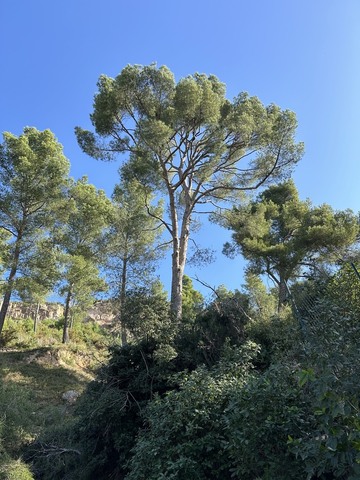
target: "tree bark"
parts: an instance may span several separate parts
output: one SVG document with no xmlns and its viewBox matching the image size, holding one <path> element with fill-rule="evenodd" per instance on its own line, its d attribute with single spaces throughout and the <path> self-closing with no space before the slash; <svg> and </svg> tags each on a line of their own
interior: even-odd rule
<svg viewBox="0 0 360 480">
<path fill-rule="evenodd" d="M 2 305 L 0 311 L 0 335 L 2 332 L 6 316 L 9 306 L 13 288 L 14 281 L 18 266 L 20 254 L 20 246 L 21 236 L 19 236 L 15 244 L 14 255 L 12 265 L 7 282 L 7 284 L 4 295 Z"/>
<path fill-rule="evenodd" d="M 284 306 L 287 299 L 288 294 L 287 290 L 286 281 L 284 278 L 285 277 L 280 276 L 279 282 L 278 307 L 278 312 L 280 312 Z"/>
<path fill-rule="evenodd" d="M 39 309 L 40 307 L 40 302 L 37 302 L 36 307 L 36 309 L 34 319 L 34 333 L 36 333 L 38 320 Z"/>
<path fill-rule="evenodd" d="M 70 303 L 72 294 L 71 289 L 71 287 L 70 287 L 66 298 L 64 316 L 64 321 L 63 334 L 62 343 L 66 344 L 67 343 L 69 342 L 69 323 Z"/>
<path fill-rule="evenodd" d="M 176 320 L 180 320 L 182 316 L 182 281 L 184 266 L 180 264 L 180 242 L 178 237 L 174 238 L 173 239 L 172 268 L 172 274 L 171 297 L 171 306 L 170 304 L 171 311 L 174 316 Z"/>
<path fill-rule="evenodd" d="M 127 260 L 126 256 L 123 260 L 122 269 L 121 280 L 120 301 L 119 320 L 121 332 L 121 340 L 122 346 L 126 345 L 128 342 L 127 336 L 127 332 L 126 328 L 124 324 L 124 308 L 126 296 L 126 292 L 127 270 Z"/>
<path fill-rule="evenodd" d="M 172 274 L 171 303 L 171 311 L 173 314 L 176 321 L 180 321 L 182 317 L 182 298 L 183 278 L 186 261 L 188 244 L 190 231 L 190 207 L 185 209 L 182 221 L 181 234 L 179 238 L 178 233 L 178 228 L 177 223 L 175 229 L 173 223 L 173 235 Z M 173 217 L 177 218 L 176 213 Z"/>
</svg>

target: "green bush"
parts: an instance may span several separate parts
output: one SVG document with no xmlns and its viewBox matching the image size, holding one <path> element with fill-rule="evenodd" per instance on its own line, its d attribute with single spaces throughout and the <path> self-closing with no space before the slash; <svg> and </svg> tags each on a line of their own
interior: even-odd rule
<svg viewBox="0 0 360 480">
<path fill-rule="evenodd" d="M 137 433 L 143 422 L 142 411 L 157 392 L 161 394 L 173 387 L 174 382 L 168 381 L 174 368 L 169 360 L 168 351 L 163 344 L 157 344 L 154 340 L 144 341 L 136 345 L 129 345 L 122 347 L 112 347 L 109 362 L 100 371 L 96 380 L 90 383 L 87 389 L 77 403 L 74 422 L 70 428 L 62 431 L 49 431 L 34 444 L 29 455 L 33 457 L 34 468 L 41 480 L 52 480 L 70 478 L 81 480 L 118 478 L 123 479 L 128 470 L 127 465 Z M 42 455 L 43 444 L 50 444 L 69 451 L 58 458 L 53 458 L 50 462 L 46 455 Z M 80 451 L 80 455 L 74 454 L 74 450 Z"/>
<path fill-rule="evenodd" d="M 224 413 L 234 390 L 241 389 L 249 378 L 252 358 L 258 353 L 255 345 L 249 344 L 240 349 L 227 348 L 225 358 L 211 370 L 202 367 L 189 374 L 181 374 L 180 389 L 171 391 L 162 398 L 158 396 L 147 408 L 145 428 L 140 432 L 134 451 L 134 455 L 130 462 L 130 472 L 126 480 L 187 480 L 191 479 L 204 480 L 231 479 L 231 460 L 227 452 L 226 425 Z"/>
<path fill-rule="evenodd" d="M 186 324 L 182 326 L 175 340 L 175 344 L 178 354 L 177 363 L 179 370 L 187 369 L 192 370 L 203 364 L 209 367 L 211 367 L 217 363 L 221 357 L 225 344 L 240 345 L 244 343 L 245 339 L 245 326 L 248 320 L 246 313 L 248 307 L 246 296 L 237 291 L 233 292 L 229 292 L 224 289 L 219 289 L 217 297 L 200 313 L 192 324 Z"/>
<path fill-rule="evenodd" d="M 312 428 L 302 435 L 291 439 L 288 446 L 304 463 L 309 479 L 315 478 L 320 479 L 356 480 L 360 478 L 360 388 L 359 384 L 360 370 L 360 331 L 359 316 L 360 308 L 359 281 L 349 264 L 344 264 L 336 274 L 320 282 L 307 283 L 300 293 L 305 294 L 307 302 L 297 301 L 300 307 L 303 326 L 303 357 L 301 361 L 301 385 L 311 401 L 312 415 L 316 420 Z"/>
<path fill-rule="evenodd" d="M 288 358 L 296 356 L 299 350 L 299 343 L 301 339 L 298 321 L 294 317 L 289 307 L 285 307 L 280 314 L 274 315 L 267 318 L 255 318 L 247 323 L 245 329 L 246 336 L 253 341 L 261 346 L 261 353 L 258 359 L 258 367 L 262 370 L 268 368 L 271 364 L 286 360 Z"/>
<path fill-rule="evenodd" d="M 33 474 L 27 465 L 20 460 L 13 460 L 6 456 L 0 456 L 0 480 L 34 480 Z"/>
<path fill-rule="evenodd" d="M 42 346 L 61 342 L 61 331 L 57 320 L 44 320 L 38 323 L 37 330 L 38 331 L 34 332 L 34 323 L 33 319 L 8 319 L 5 324 L 1 337 L 6 338 L 6 346 L 17 348 L 34 348 Z"/>
<path fill-rule="evenodd" d="M 309 400 L 304 396 L 296 375 L 291 366 L 281 365 L 273 365 L 268 371 L 253 379 L 244 387 L 234 391 L 224 414 L 226 425 L 226 449 L 232 466 L 231 470 L 234 478 L 244 480 L 253 480 L 257 478 L 264 480 L 297 480 L 307 478 L 302 460 L 289 450 L 288 445 L 289 438 L 300 436 L 312 429 L 313 418 Z"/>
</svg>

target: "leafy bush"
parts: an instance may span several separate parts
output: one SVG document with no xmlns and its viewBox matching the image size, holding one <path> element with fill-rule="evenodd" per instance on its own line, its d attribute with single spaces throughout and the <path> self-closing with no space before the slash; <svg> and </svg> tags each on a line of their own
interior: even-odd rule
<svg viewBox="0 0 360 480">
<path fill-rule="evenodd" d="M 293 452 L 301 458 L 305 466 L 308 478 L 354 480 L 360 478 L 360 389 L 359 385 L 360 367 L 359 360 L 360 356 L 359 291 L 359 281 L 350 266 L 344 265 L 336 274 L 321 281 L 307 284 L 301 293 L 310 289 L 305 302 L 301 303 L 301 319 L 303 323 L 303 350 L 301 383 L 311 401 L 312 413 L 316 421 L 312 429 L 304 435 L 291 439 L 289 446 Z"/>
<path fill-rule="evenodd" d="M 122 347 L 112 347 L 109 362 L 100 371 L 96 381 L 91 382 L 76 406 L 74 424 L 67 430 L 51 432 L 44 436 L 33 446 L 31 455 L 34 460 L 34 467 L 42 480 L 50 480 L 72 478 L 88 480 L 93 478 L 98 480 L 112 478 L 123 479 L 127 471 L 127 463 L 138 431 L 142 424 L 142 411 L 156 393 L 162 394 L 174 385 L 169 380 L 173 367 L 167 355 L 168 351 L 163 344 L 158 344 L 153 340 L 143 341 L 137 345 L 129 345 Z M 65 453 L 60 458 L 49 460 L 42 452 L 44 444 L 53 445 Z M 75 450 L 81 453 L 74 455 Z"/>
<path fill-rule="evenodd" d="M 33 331 L 33 325 L 34 323 L 32 319 L 16 319 L 18 320 L 9 319 L 6 323 L 0 339 L 3 346 L 19 348 L 34 348 L 47 345 L 58 344 L 62 342 L 62 337 L 63 319 L 50 319 L 43 320 L 38 323 L 36 332 Z M 72 342 L 79 347 L 89 345 L 102 345 L 107 341 L 109 334 L 107 331 L 95 322 L 79 322 L 74 324 L 71 330 Z"/>
<path fill-rule="evenodd" d="M 248 322 L 245 327 L 246 336 L 251 340 L 257 343 L 261 346 L 261 352 L 256 365 L 262 370 L 266 369 L 272 364 L 285 360 L 291 357 L 297 356 L 299 350 L 300 334 L 298 321 L 294 317 L 289 307 L 284 307 L 280 313 L 267 318 L 255 318 Z"/>
<path fill-rule="evenodd" d="M 169 312 L 169 303 L 166 298 L 166 293 L 156 285 L 151 288 L 139 288 L 127 292 L 125 303 L 122 309 L 122 323 L 135 341 L 140 341 L 145 338 L 152 338 L 161 341 L 168 342 L 173 336 L 175 332 L 175 326 L 170 317 Z"/>
<path fill-rule="evenodd" d="M 241 345 L 245 340 L 245 326 L 248 320 L 246 312 L 248 306 L 246 296 L 237 291 L 232 293 L 222 288 L 218 290 L 216 298 L 199 314 L 192 325 L 185 324 L 176 337 L 175 346 L 178 353 L 177 363 L 179 370 L 186 369 L 192 370 L 198 366 L 204 364 L 210 367 L 216 364 L 219 360 L 223 352 L 224 346 L 228 343 L 232 345 Z"/>
<path fill-rule="evenodd" d="M 224 414 L 226 425 L 226 450 L 232 465 L 231 471 L 234 477 L 243 480 L 252 480 L 259 478 L 266 480 L 297 480 L 305 477 L 303 462 L 290 451 L 287 444 L 289 438 L 301 435 L 312 427 L 313 418 L 311 412 L 309 401 L 303 393 L 296 376 L 291 366 L 283 365 L 273 365 L 268 371 L 253 379 L 245 387 L 235 390 Z"/>
<path fill-rule="evenodd" d="M 20 460 L 13 460 L 9 457 L 0 455 L 0 480 L 35 480 L 28 466 Z"/>
<path fill-rule="evenodd" d="M 189 374 L 181 374 L 180 389 L 171 391 L 162 398 L 158 397 L 150 403 L 146 413 L 146 426 L 140 433 L 134 451 L 134 455 L 130 462 L 130 472 L 126 480 L 154 480 L 223 479 L 232 478 L 226 440 L 224 411 L 228 405 L 232 392 L 241 388 L 249 377 L 252 358 L 258 353 L 255 345 L 249 344 L 240 349 L 227 349 L 225 358 L 211 370 L 202 367 Z"/>
</svg>

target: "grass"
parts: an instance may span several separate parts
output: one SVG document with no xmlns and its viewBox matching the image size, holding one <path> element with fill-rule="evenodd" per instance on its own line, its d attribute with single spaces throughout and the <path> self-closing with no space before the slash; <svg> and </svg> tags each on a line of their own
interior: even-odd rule
<svg viewBox="0 0 360 480">
<path fill-rule="evenodd" d="M 71 331 L 71 342 L 66 345 L 61 344 L 62 330 L 61 322 L 51 321 L 43 321 L 34 334 L 31 320 L 8 321 L 1 337 L 0 352 L 0 480 L 3 478 L 1 471 L 2 465 L 11 464 L 18 468 L 17 460 L 24 445 L 36 439 L 48 425 L 63 424 L 72 419 L 73 406 L 65 403 L 61 396 L 69 389 L 82 393 L 90 381 L 94 378 L 96 370 L 106 358 L 109 344 L 113 342 L 108 333 L 95 324 L 78 324 Z"/>
</svg>

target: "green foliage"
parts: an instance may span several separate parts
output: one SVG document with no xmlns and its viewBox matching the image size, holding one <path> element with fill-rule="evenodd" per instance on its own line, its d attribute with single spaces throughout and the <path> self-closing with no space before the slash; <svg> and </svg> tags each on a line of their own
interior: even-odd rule
<svg viewBox="0 0 360 480">
<path fill-rule="evenodd" d="M 108 365 L 104 366 L 77 406 L 74 422 L 69 429 L 51 431 L 35 445 L 34 469 L 42 480 L 70 478 L 88 479 L 92 478 L 146 479 L 258 479 L 355 480 L 358 476 L 360 433 L 359 423 L 358 348 L 360 337 L 356 311 L 345 305 L 354 296 L 346 297 L 347 284 L 341 280 L 350 272 L 343 269 L 327 283 L 325 289 L 313 282 L 307 286 L 316 300 L 307 316 L 302 312 L 305 329 L 300 332 L 298 324 L 286 308 L 277 316 L 273 315 L 274 299 L 253 276 L 248 278 L 247 289 L 249 295 L 220 288 L 209 306 L 189 325 L 180 327 L 173 342 L 171 332 L 176 331 L 170 323 L 160 328 L 161 320 L 167 312 L 165 298 L 160 294 L 133 296 L 133 326 L 140 330 L 140 324 L 150 321 L 137 343 L 112 349 Z M 55 445 L 56 449 L 66 453 L 49 464 L 43 445 Z M 270 312 L 263 311 L 262 305 L 271 307 Z M 335 304 L 333 296 L 336 291 L 338 296 Z"/>
<path fill-rule="evenodd" d="M 224 413 L 229 403 L 229 398 L 234 390 L 241 388 L 249 378 L 250 362 L 257 350 L 255 345 L 247 344 L 241 350 L 227 349 L 227 358 L 211 371 L 201 367 L 190 374 L 181 375 L 180 389 L 171 391 L 163 398 L 157 397 L 149 406 L 146 412 L 146 425 L 139 435 L 130 464 L 130 473 L 125 479 L 130 480 L 143 480 L 174 479 L 179 480 L 232 478 L 227 450 Z"/>
<path fill-rule="evenodd" d="M 249 304 L 249 315 L 255 320 L 267 322 L 272 317 L 277 314 L 277 300 L 272 291 L 269 292 L 259 276 L 247 271 L 245 275 L 245 283 L 243 289 L 248 298 Z"/>
<path fill-rule="evenodd" d="M 226 254 L 231 255 L 239 250 L 246 259 L 250 261 L 250 269 L 253 273 L 269 275 L 279 288 L 279 304 L 283 304 L 287 295 L 284 282 L 296 278 L 304 264 L 311 264 L 314 257 L 328 258 L 331 254 L 342 248 L 353 244 L 356 239 L 359 229 L 357 217 L 350 211 L 334 212 L 329 205 L 323 205 L 319 207 L 312 207 L 309 201 L 300 201 L 294 184 L 291 180 L 279 185 L 270 187 L 259 195 L 258 199 L 245 206 L 235 208 L 226 216 L 225 223 L 228 228 L 234 231 L 232 244 L 226 244 L 224 250 Z"/>
<path fill-rule="evenodd" d="M 242 93 L 231 102 L 225 96 L 225 85 L 214 76 L 196 73 L 188 76 L 176 83 L 172 72 L 165 66 L 158 68 L 153 64 L 149 66 L 127 65 L 115 79 L 102 75 L 98 82 L 98 90 L 94 100 L 94 110 L 91 116 L 95 134 L 77 127 L 75 131 L 80 147 L 88 154 L 98 159 L 110 160 L 120 153 L 129 153 L 129 158 L 121 171 L 124 180 L 136 180 L 146 193 L 152 190 L 165 196 L 167 207 L 159 219 L 170 235 L 173 250 L 172 259 L 172 279 L 171 308 L 177 319 L 181 320 L 182 296 L 182 280 L 187 257 L 188 244 L 193 224 L 194 211 L 197 205 L 207 203 L 211 205 L 238 199 L 243 191 L 255 189 L 270 180 L 278 179 L 295 165 L 302 155 L 304 145 L 295 143 L 296 118 L 293 113 L 273 105 L 266 107 L 255 97 Z"/>
<path fill-rule="evenodd" d="M 7 272 L 7 276 L 4 287 L 4 300 L 0 314 L 0 331 L 2 330 L 10 298 L 13 292 L 18 290 L 21 295 L 24 291 L 24 282 L 20 282 L 21 278 L 31 276 L 33 285 L 42 292 L 48 290 L 53 284 L 55 280 L 51 266 L 46 276 L 43 270 L 52 263 L 54 253 L 51 244 L 45 240 L 45 233 L 54 223 L 61 203 L 69 169 L 69 163 L 63 154 L 62 147 L 48 129 L 42 132 L 28 126 L 20 137 L 4 132 L 4 141 L 0 149 L 0 230 L 9 233 L 9 240 L 7 246 L 2 254 L 2 262 Z"/>
<path fill-rule="evenodd" d="M 301 436 L 291 439 L 289 446 L 303 461 L 309 478 L 337 478 L 343 480 L 359 478 L 359 461 L 360 457 L 359 446 L 360 430 L 359 425 L 359 399 L 360 393 L 358 384 L 359 370 L 359 353 L 360 331 L 358 319 L 358 292 L 359 280 L 349 265 L 344 264 L 338 272 L 325 281 L 319 282 L 313 281 L 309 286 L 309 294 L 308 309 L 299 301 L 300 310 L 303 326 L 303 336 L 305 357 L 302 362 L 303 367 L 300 381 L 304 390 L 311 400 L 311 408 L 316 421 L 312 430 Z"/>
<path fill-rule="evenodd" d="M 245 333 L 246 337 L 254 341 L 261 346 L 261 351 L 257 360 L 257 367 L 262 369 L 267 368 L 272 364 L 282 361 L 286 361 L 294 355 L 297 356 L 298 348 L 298 343 L 301 338 L 298 319 L 293 316 L 290 306 L 283 307 L 278 313 L 277 302 L 277 296 L 273 289 L 270 291 L 266 288 L 260 277 L 248 271 L 245 276 L 246 280 L 243 290 L 248 299 L 249 305 L 248 311 L 249 319 L 245 326 Z"/>
<path fill-rule="evenodd" d="M 160 201 L 153 205 L 153 196 L 151 192 L 142 190 L 140 183 L 133 180 L 128 182 L 124 181 L 115 187 L 113 197 L 114 212 L 109 235 L 110 244 L 108 248 L 114 270 L 123 271 L 124 264 L 126 264 L 126 282 L 131 285 L 135 283 L 145 283 L 148 278 L 148 274 L 152 272 L 153 267 L 163 252 L 162 248 L 157 248 L 162 232 L 158 218 L 162 217 L 163 209 Z M 121 291 L 121 276 L 118 273 L 117 283 L 120 284 L 116 290 Z"/>
<path fill-rule="evenodd" d="M 113 218 L 106 239 L 107 265 L 107 275 L 111 289 L 116 300 L 117 318 L 121 333 L 123 343 L 127 343 L 126 316 L 127 302 L 126 298 L 131 291 L 147 287 L 152 283 L 154 271 L 157 262 L 164 252 L 164 247 L 160 246 L 162 227 L 160 220 L 163 210 L 161 202 L 154 203 L 152 193 L 147 189 L 143 189 L 138 181 L 133 179 L 128 181 L 124 180 L 115 187 L 113 197 Z"/>
<path fill-rule="evenodd" d="M 228 291 L 221 286 L 216 292 L 212 302 L 199 314 L 191 325 L 182 325 L 175 341 L 178 356 L 176 360 L 181 370 L 186 368 L 191 370 L 202 364 L 205 364 L 210 367 L 220 360 L 225 345 L 241 345 L 245 339 L 245 325 L 248 321 L 248 317 L 247 313 L 248 305 L 247 297 L 238 291 L 232 292 Z"/>
<path fill-rule="evenodd" d="M 36 332 L 34 332 L 34 323 L 33 319 L 20 319 L 14 320 L 10 318 L 5 326 L 1 339 L 1 345 L 11 349 L 34 349 L 44 347 L 53 347 L 57 348 L 62 339 L 63 319 L 46 319 L 39 322 Z M 91 349 L 97 351 L 97 347 L 100 349 L 106 347 L 110 341 L 110 333 L 94 322 L 75 321 L 72 327 L 72 337 L 75 349 L 82 350 Z"/>
<path fill-rule="evenodd" d="M 111 202 L 106 196 L 105 192 L 88 183 L 87 177 L 83 177 L 76 182 L 72 182 L 69 186 L 67 194 L 67 200 L 63 206 L 62 217 L 55 234 L 55 238 L 58 244 L 70 255 L 81 255 L 85 257 L 94 256 L 98 253 L 99 243 L 99 238 L 112 217 L 113 211 Z"/>
<path fill-rule="evenodd" d="M 94 295 L 107 289 L 106 283 L 100 276 L 98 267 L 102 260 L 101 254 L 104 237 L 103 233 L 110 221 L 113 211 L 112 205 L 110 201 L 102 190 L 97 190 L 94 186 L 87 183 L 88 178 L 84 177 L 70 186 L 68 193 L 68 201 L 65 206 L 66 210 L 55 231 L 55 241 L 61 250 L 62 280 L 58 292 L 65 297 L 64 327 L 63 340 L 65 344 L 69 339 L 69 330 L 70 316 L 81 315 L 91 304 L 94 300 Z"/>
<path fill-rule="evenodd" d="M 204 304 L 204 298 L 201 293 L 194 289 L 192 279 L 184 274 L 183 280 L 182 303 L 182 321 L 188 323 L 192 323 L 195 319 L 201 312 L 203 308 Z"/>
<path fill-rule="evenodd" d="M 33 404 L 34 400 L 30 391 L 26 390 L 15 384 L 9 383 L 2 383 L 0 386 L 0 403 L 1 407 L 0 422 L 0 480 L 33 480 L 33 477 L 28 467 L 20 460 L 14 460 L 18 457 L 21 448 L 25 442 L 31 440 L 32 421 L 30 412 L 33 412 Z"/>
<path fill-rule="evenodd" d="M 355 271 L 355 269 L 359 271 L 359 266 L 358 262 L 351 264 L 346 262 L 341 267 L 337 273 L 331 279 L 327 287 L 327 296 L 329 301 L 333 301 L 336 305 L 341 306 L 344 315 L 352 317 L 355 322 L 360 312 L 360 279 Z"/>
<path fill-rule="evenodd" d="M 72 341 L 78 345 L 86 344 L 91 345 L 95 345 L 101 346 L 105 344 L 109 341 L 110 334 L 103 328 L 99 324 L 94 321 L 77 321 L 75 320 L 71 327 Z"/>
<path fill-rule="evenodd" d="M 122 311 L 122 323 L 130 333 L 131 337 L 137 341 L 148 338 L 167 343 L 172 339 L 176 332 L 176 328 L 171 319 L 169 311 L 169 304 L 166 293 L 162 288 L 158 289 L 156 283 L 150 288 L 139 288 L 127 293 Z"/>
<path fill-rule="evenodd" d="M 29 440 L 31 439 L 30 433 L 31 419 L 30 415 L 33 410 L 33 398 L 30 391 L 22 388 L 15 384 L 7 383 L 0 384 L 0 402 L 1 406 L 0 425 L 0 453 L 7 453 L 11 455 L 18 454 L 20 448 L 26 439 Z"/>
<path fill-rule="evenodd" d="M 65 270 L 63 275 L 66 282 L 60 287 L 59 292 L 62 295 L 66 295 L 70 290 L 73 304 L 72 309 L 73 313 L 82 313 L 94 303 L 94 293 L 102 292 L 106 291 L 107 287 L 104 279 L 100 278 L 98 268 L 91 259 L 88 259 L 81 255 L 69 255 L 64 258 L 63 262 L 63 266 Z"/>
<path fill-rule="evenodd" d="M 11 233 L 21 222 L 22 217 L 21 202 L 25 202 L 29 210 L 26 214 L 27 223 L 26 230 L 39 228 L 50 221 L 49 210 L 53 201 L 59 198 L 65 177 L 69 169 L 69 163 L 62 153 L 62 147 L 56 140 L 53 134 L 48 130 L 40 132 L 33 128 L 26 127 L 22 135 L 17 137 L 9 133 L 5 133 L 0 157 L 2 192 L 1 205 L 3 228 L 7 227 Z M 10 215 L 5 221 L 6 215 L 10 211 L 17 216 L 17 221 L 9 225 Z"/>
<path fill-rule="evenodd" d="M 21 275 L 14 282 L 14 288 L 20 301 L 31 303 L 43 303 L 48 295 L 54 288 L 55 284 L 60 280 L 61 274 L 59 266 L 60 255 L 58 249 L 54 247 L 54 239 L 50 236 L 43 238 L 39 238 L 35 241 L 32 249 L 28 252 L 24 252 L 22 260 L 21 271 Z"/>
<path fill-rule="evenodd" d="M 70 431 L 64 432 L 56 438 L 54 432 L 43 438 L 42 442 L 49 443 L 55 440 L 58 447 L 80 450 L 80 457 L 70 452 L 62 462 L 58 462 L 50 468 L 46 455 L 41 455 L 41 448 L 36 452 L 35 466 L 44 480 L 69 478 L 88 479 L 124 478 L 127 471 L 127 464 L 138 430 L 142 424 L 141 416 L 144 408 L 157 392 L 162 394 L 170 388 L 169 375 L 173 370 L 172 364 L 159 353 L 162 347 L 153 341 L 142 341 L 137 345 L 129 345 L 112 348 L 108 365 L 102 368 L 96 381 L 91 383 L 76 407 L 75 423 Z"/>
<path fill-rule="evenodd" d="M 312 427 L 313 419 L 308 399 L 297 382 L 297 377 L 291 365 L 273 365 L 266 373 L 252 380 L 244 387 L 234 392 L 231 400 L 225 412 L 226 424 L 227 450 L 232 466 L 231 470 L 233 477 L 245 480 L 252 480 L 256 478 L 284 480 L 306 478 L 302 460 L 289 451 L 287 444 L 289 438 L 305 434 Z"/>
<path fill-rule="evenodd" d="M 299 457 L 305 466 L 309 478 L 335 478 L 343 480 L 355 480 L 359 478 L 360 470 L 359 464 L 360 458 L 359 390 L 355 376 L 358 378 L 359 373 L 358 369 L 351 378 L 343 376 L 336 378 L 334 374 L 335 365 L 322 365 L 321 372 L 316 373 L 312 370 L 305 371 L 303 382 L 306 386 L 306 390 L 312 394 L 312 413 L 316 420 L 312 429 L 298 436 L 289 439 L 289 449 Z"/>
<path fill-rule="evenodd" d="M 32 473 L 28 466 L 21 460 L 14 460 L 5 456 L 0 456 L 0 480 L 34 480 Z"/>
<path fill-rule="evenodd" d="M 52 434 L 48 436 L 43 444 L 37 446 L 47 459 L 47 475 L 52 478 L 52 472 L 58 462 L 62 464 L 67 461 L 67 457 L 78 454 L 52 448 L 65 436 L 63 432 L 68 429 L 72 419 L 72 412 L 74 407 L 65 405 L 62 399 L 62 394 L 71 389 L 81 392 L 92 377 L 95 362 L 97 368 L 104 355 L 99 342 L 99 333 L 95 334 L 88 328 L 86 332 L 87 338 L 79 342 L 75 339 L 71 347 L 61 345 L 61 329 L 58 329 L 54 321 L 41 321 L 35 335 L 32 330 L 32 321 L 8 321 L 4 330 L 14 327 L 17 338 L 0 353 L 0 403 L 1 407 L 0 422 L 0 478 L 15 480 L 32 478 L 29 468 L 34 472 L 34 477 L 38 479 L 38 471 L 32 468 L 34 449 L 30 449 L 29 444 L 39 437 L 43 438 L 44 430 L 51 430 Z M 24 464 L 19 457 L 28 463 L 28 468 Z M 102 335 L 104 345 L 106 337 Z M 56 332 L 57 338 L 53 337 Z"/>
<path fill-rule="evenodd" d="M 290 358 L 298 358 L 299 343 L 301 340 L 301 334 L 298 322 L 294 317 L 289 307 L 286 307 L 279 313 L 265 319 L 260 319 L 256 317 L 248 322 L 245 328 L 245 336 L 260 345 L 261 351 L 257 359 L 257 367 L 262 370 L 270 366 L 275 363 L 286 361 Z"/>
</svg>

